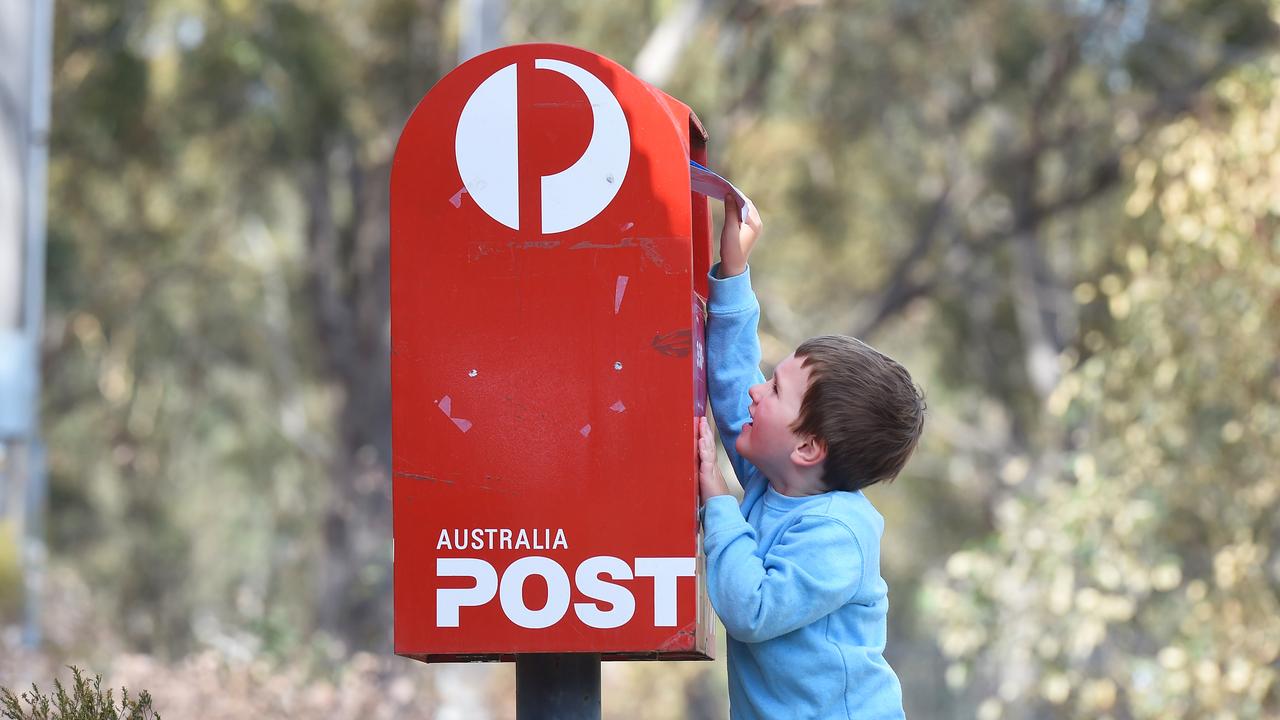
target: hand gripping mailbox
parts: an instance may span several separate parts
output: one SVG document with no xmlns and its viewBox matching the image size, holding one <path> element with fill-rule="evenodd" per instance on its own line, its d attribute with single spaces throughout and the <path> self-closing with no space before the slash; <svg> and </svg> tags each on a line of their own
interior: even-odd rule
<svg viewBox="0 0 1280 720">
<path fill-rule="evenodd" d="M 600 653 L 607 659 L 708 658 L 714 645 L 697 520 L 695 418 L 705 413 L 703 324 L 711 230 L 707 199 L 691 192 L 688 160 L 706 161 L 705 132 L 690 109 L 601 56 L 565 45 L 535 44 L 502 48 L 470 60 L 440 80 L 417 107 L 400 137 L 391 176 L 391 247 L 395 652 L 425 661 L 510 660 L 518 653 Z"/>
</svg>

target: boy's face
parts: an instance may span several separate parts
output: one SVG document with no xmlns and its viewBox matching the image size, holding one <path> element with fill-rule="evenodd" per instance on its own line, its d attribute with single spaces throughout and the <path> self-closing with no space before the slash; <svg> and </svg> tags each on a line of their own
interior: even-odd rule
<svg viewBox="0 0 1280 720">
<path fill-rule="evenodd" d="M 749 388 L 751 422 L 744 425 L 735 444 L 738 453 L 751 462 L 768 477 L 781 477 L 791 461 L 793 452 L 804 440 L 791 429 L 798 420 L 804 395 L 809 385 L 810 370 L 802 365 L 802 360 L 791 354 L 776 367 L 773 378 Z"/>
</svg>

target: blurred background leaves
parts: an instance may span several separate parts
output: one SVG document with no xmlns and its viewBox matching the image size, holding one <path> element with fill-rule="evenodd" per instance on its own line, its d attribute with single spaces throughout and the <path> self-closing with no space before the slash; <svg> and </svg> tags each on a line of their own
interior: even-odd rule
<svg viewBox="0 0 1280 720">
<path fill-rule="evenodd" d="M 566 41 L 616 58 L 694 107 L 711 132 L 712 164 L 749 192 L 767 217 L 769 232 L 754 261 L 767 364 L 817 332 L 857 333 L 904 362 L 926 389 L 932 413 L 918 455 L 899 481 L 872 494 L 887 519 L 883 565 L 893 601 L 888 656 L 903 680 L 909 716 L 947 718 L 1274 717 L 1280 714 L 1280 558 L 1274 509 L 1280 489 L 1280 63 L 1276 0 L 865 0 L 649 0 L 629 4 L 508 0 L 501 29 L 508 42 Z M 459 4 L 445 1 L 90 0 L 57 4 L 43 410 L 51 474 L 50 657 L 143 653 L 152 678 L 208 673 L 214 661 L 239 682 L 305 686 L 298 666 L 363 678 L 393 696 L 448 704 L 447 692 L 419 697 L 405 687 L 465 677 L 485 714 L 511 714 L 510 668 L 424 668 L 352 653 L 389 653 L 390 595 L 387 175 L 399 130 L 419 98 L 457 62 Z M 723 717 L 723 664 L 664 663 L 605 666 L 607 717 Z M 0 592 L 7 586 L 6 546 L 0 538 Z"/>
</svg>

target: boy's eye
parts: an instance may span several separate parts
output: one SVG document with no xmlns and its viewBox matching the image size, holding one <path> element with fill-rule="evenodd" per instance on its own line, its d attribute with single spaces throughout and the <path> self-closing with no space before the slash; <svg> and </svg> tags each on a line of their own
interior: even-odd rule
<svg viewBox="0 0 1280 720">
<path fill-rule="evenodd" d="M 772 379 L 771 384 L 773 393 L 776 395 L 778 390 L 776 377 Z"/>
</svg>

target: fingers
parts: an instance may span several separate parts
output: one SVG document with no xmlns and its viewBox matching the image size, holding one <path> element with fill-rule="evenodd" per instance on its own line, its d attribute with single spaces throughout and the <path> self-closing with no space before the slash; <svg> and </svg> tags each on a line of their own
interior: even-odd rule
<svg viewBox="0 0 1280 720">
<path fill-rule="evenodd" d="M 709 498 L 730 494 L 727 484 L 716 463 L 716 457 L 714 437 L 709 421 L 703 417 L 698 419 L 698 450 L 699 462 L 698 473 L 699 499 L 704 505 Z"/>
<path fill-rule="evenodd" d="M 737 219 L 740 215 L 740 208 L 735 193 L 728 193 L 723 198 L 726 220 L 730 217 Z"/>
<path fill-rule="evenodd" d="M 714 441 L 709 424 L 706 418 L 702 417 L 699 421 L 698 444 L 699 456 L 700 462 L 704 470 L 709 465 L 714 466 L 715 458 Z"/>
</svg>

